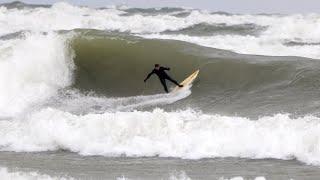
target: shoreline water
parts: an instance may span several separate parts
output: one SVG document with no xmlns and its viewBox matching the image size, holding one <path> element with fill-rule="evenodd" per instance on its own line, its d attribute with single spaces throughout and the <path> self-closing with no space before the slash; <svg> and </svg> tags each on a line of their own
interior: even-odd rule
<svg viewBox="0 0 320 180">
<path fill-rule="evenodd" d="M 61 151 L 57 152 L 29 153 L 0 152 L 0 165 L 5 166 L 10 170 L 27 172 L 34 171 L 42 174 L 46 174 L 55 177 L 72 177 L 76 179 L 115 179 L 121 177 L 132 179 L 150 180 L 153 179 L 168 179 L 172 175 L 184 174 L 191 179 L 206 180 L 218 179 L 222 177 L 226 179 L 237 177 L 241 177 L 245 179 L 254 179 L 257 177 L 264 177 L 265 179 L 276 180 L 292 179 L 297 180 L 318 180 L 320 174 L 319 167 L 306 165 L 295 160 L 259 159 L 225 158 L 190 160 L 171 158 L 148 157 L 150 158 L 139 157 L 135 158 L 121 157 L 82 156 L 74 153 Z"/>
</svg>

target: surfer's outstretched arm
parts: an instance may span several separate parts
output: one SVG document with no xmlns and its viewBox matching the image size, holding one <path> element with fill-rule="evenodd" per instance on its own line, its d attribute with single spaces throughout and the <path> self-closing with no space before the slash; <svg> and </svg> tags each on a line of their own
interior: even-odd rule
<svg viewBox="0 0 320 180">
<path fill-rule="evenodd" d="M 170 68 L 168 67 L 161 67 L 165 70 L 170 70 Z"/>
<path fill-rule="evenodd" d="M 144 82 L 148 81 L 146 80 L 149 79 L 152 74 L 155 73 L 153 69 L 152 73 L 151 71 L 144 80 Z"/>
</svg>

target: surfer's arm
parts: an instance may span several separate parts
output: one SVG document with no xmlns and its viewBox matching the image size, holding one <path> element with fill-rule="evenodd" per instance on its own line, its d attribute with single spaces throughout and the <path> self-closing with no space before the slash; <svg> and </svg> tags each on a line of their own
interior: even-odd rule
<svg viewBox="0 0 320 180">
<path fill-rule="evenodd" d="M 161 67 L 165 70 L 170 70 L 170 68 L 168 67 Z"/>
<path fill-rule="evenodd" d="M 150 76 L 154 73 L 154 69 L 152 72 L 150 72 L 144 80 L 145 83 L 147 80 L 148 78 L 149 80 Z"/>
</svg>

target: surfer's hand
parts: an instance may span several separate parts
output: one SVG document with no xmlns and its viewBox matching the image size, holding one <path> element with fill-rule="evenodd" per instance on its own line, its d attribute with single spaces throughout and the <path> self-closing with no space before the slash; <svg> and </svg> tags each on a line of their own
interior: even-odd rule
<svg viewBox="0 0 320 180">
<path fill-rule="evenodd" d="M 146 82 L 146 79 L 144 79 L 144 82 Z"/>
</svg>

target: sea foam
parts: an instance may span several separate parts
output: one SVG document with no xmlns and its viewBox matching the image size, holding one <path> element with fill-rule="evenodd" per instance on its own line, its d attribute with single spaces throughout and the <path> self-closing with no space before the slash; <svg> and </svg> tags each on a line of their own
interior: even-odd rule
<svg viewBox="0 0 320 180">
<path fill-rule="evenodd" d="M 72 75 L 74 67 L 72 57 L 73 56 L 72 51 L 68 47 L 67 38 L 53 33 L 48 34 L 30 33 L 26 33 L 23 38 L 0 41 L 0 112 L 1 116 L 12 116 L 23 111 L 35 103 L 39 103 L 56 94 L 58 89 L 71 85 L 72 81 Z"/>
<path fill-rule="evenodd" d="M 4 24 L 0 29 L 0 35 L 2 35 L 27 30 L 45 32 L 61 30 L 86 29 L 94 29 L 108 31 L 127 32 L 140 35 L 144 37 L 155 38 L 173 39 L 185 41 L 205 46 L 234 51 L 239 53 L 278 56 L 300 56 L 319 59 L 320 43 L 320 14 L 312 14 L 272 15 L 228 14 L 211 13 L 207 11 L 189 9 L 190 14 L 185 17 L 178 17 L 169 13 L 154 15 L 144 15 L 140 14 L 124 15 L 127 13 L 123 9 L 115 7 L 114 8 L 96 9 L 85 7 L 74 6 L 63 2 L 55 3 L 51 8 L 38 8 L 12 9 L 0 8 L 0 21 Z M 241 35 L 219 34 L 206 37 L 196 36 L 188 36 L 185 34 L 167 36 L 165 31 L 176 31 L 187 28 L 191 28 L 199 24 L 206 24 L 213 25 L 217 24 L 230 25 L 239 25 L 250 24 L 267 28 L 257 35 Z M 304 43 L 304 45 L 291 46 L 286 44 L 292 42 Z M 152 36 L 146 36 L 152 34 Z"/>
<path fill-rule="evenodd" d="M 0 121 L 1 134 L 0 144 L 1 150 L 6 151 L 30 152 L 37 151 L 50 151 L 62 149 L 78 153 L 82 155 L 124 156 L 150 156 L 173 157 L 191 159 L 223 157 L 264 158 L 291 159 L 297 159 L 308 164 L 318 165 L 320 161 L 320 152 L 319 148 L 320 136 L 320 128 L 319 117 L 307 116 L 299 118 L 292 118 L 284 113 L 273 116 L 262 117 L 257 120 L 251 120 L 246 118 L 204 114 L 190 110 L 173 112 L 166 112 L 160 109 L 156 109 L 150 112 L 138 111 L 97 114 L 77 115 L 51 108 L 46 108 L 29 115 L 26 119 L 11 121 Z"/>
</svg>

